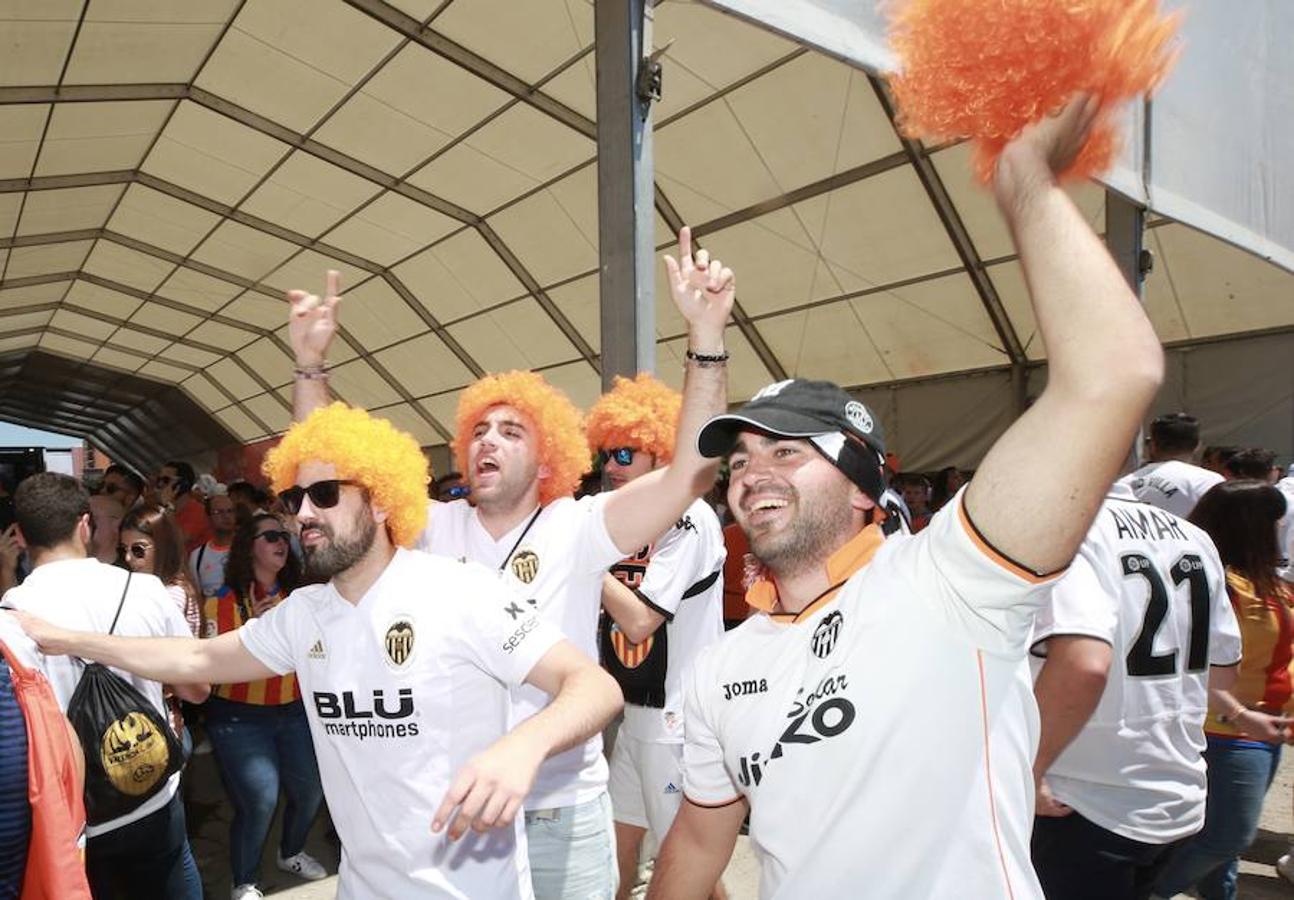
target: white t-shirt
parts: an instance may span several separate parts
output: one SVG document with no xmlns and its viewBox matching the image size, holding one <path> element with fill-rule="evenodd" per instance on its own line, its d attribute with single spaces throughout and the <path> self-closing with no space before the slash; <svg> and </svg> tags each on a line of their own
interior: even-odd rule
<svg viewBox="0 0 1294 900">
<path fill-rule="evenodd" d="M 592 659 L 597 659 L 597 625 L 603 579 L 609 566 L 623 556 L 606 531 L 603 510 L 606 494 L 576 500 L 562 497 L 539 509 L 496 542 L 480 523 L 476 510 L 464 500 L 430 505 L 428 526 L 418 540 L 417 549 L 482 564 L 519 595 L 514 614 L 517 618 L 534 609 Z M 608 771 L 599 734 L 581 745 L 548 758 L 542 765 L 526 805 L 527 809 L 571 807 L 600 796 L 606 789 Z M 547 706 L 550 697 L 532 686 L 523 686 L 513 691 L 516 721 L 522 721 Z M 474 602 L 471 594 L 462 596 L 461 602 Z"/>
<path fill-rule="evenodd" d="M 189 555 L 189 569 L 204 598 L 215 596 L 225 581 L 225 568 L 231 546 L 218 547 L 213 542 L 209 541 L 193 550 Z"/>
<path fill-rule="evenodd" d="M 1281 558 L 1277 571 L 1278 576 L 1287 581 L 1294 582 L 1294 477 L 1287 476 L 1279 481 L 1276 486 L 1284 496 L 1286 503 L 1286 513 L 1278 524 L 1278 548 Z"/>
<path fill-rule="evenodd" d="M 26 611 L 59 626 L 78 631 L 108 633 L 126 585 L 127 571 L 88 558 L 56 561 L 37 566 L 22 584 L 11 589 L 3 597 L 3 605 Z M 135 574 L 130 577 L 129 591 L 113 634 L 124 636 L 163 636 L 193 638 L 190 629 L 165 587 L 155 576 Z M 66 656 L 39 655 L 39 668 L 45 673 L 64 713 L 80 680 L 83 667 L 79 660 Z M 131 813 L 87 828 L 87 837 L 96 837 L 142 819 L 165 806 L 175 794 L 181 774 L 172 774 L 165 787 Z M 140 691 L 166 721 L 167 713 L 160 684 L 114 668 L 114 672 Z"/>
<path fill-rule="evenodd" d="M 1126 485 L 1137 499 L 1168 511 L 1179 517 L 1188 517 L 1199 499 L 1210 489 L 1224 480 L 1223 476 L 1211 470 L 1177 460 L 1150 463 L 1119 479 L 1116 483 Z"/>
<path fill-rule="evenodd" d="M 506 610 L 515 600 L 493 575 L 478 567 L 401 549 L 358 604 L 350 604 L 330 584 L 305 586 L 237 632 L 247 650 L 276 673 L 296 672 L 308 718 L 323 787 L 342 845 L 339 898 L 532 898 L 522 822 L 481 835 L 470 831 L 457 843 L 431 831 L 432 818 L 460 767 L 507 732 L 509 709 L 508 685 L 518 685 L 561 635 L 531 614 L 516 620 Z"/>
<path fill-rule="evenodd" d="M 626 701 L 621 733 L 647 742 L 676 743 L 683 742 L 683 677 L 700 651 L 723 635 L 723 571 L 726 549 L 718 517 L 705 501 L 694 501 L 681 519 L 654 544 L 613 566 L 611 571 L 636 593 L 643 602 L 667 619 L 663 625 L 639 646 L 629 643 L 609 615 L 605 617 L 601 646 L 603 664 L 620 682 Z"/>
<path fill-rule="evenodd" d="M 1025 657 L 1033 618 L 1055 579 L 1031 574 L 991 549 L 966 518 L 959 495 L 919 535 L 884 538 L 873 525 L 833 557 L 826 570 L 836 583 L 855 569 L 842 588 L 793 617 L 757 613 L 702 652 L 693 668 L 686 695 L 685 794 L 692 802 L 716 807 L 744 797 L 751 803 L 750 838 L 761 863 L 761 898 L 777 900 L 862 895 L 872 898 L 1042 898 L 1029 856 L 1034 807 L 1032 765 L 1038 738 L 1038 718 Z"/>
<path fill-rule="evenodd" d="M 1190 523 L 1120 492 L 1106 499 L 1070 571 L 1056 586 L 1049 604 L 1040 611 L 1035 624 L 1035 655 L 1046 651 L 1040 642 L 1057 635 L 1089 636 L 1108 642 L 1114 650 L 1107 685 L 1091 718 L 1045 775 L 1053 796 L 1102 828 L 1141 843 L 1165 844 L 1195 833 L 1204 825 L 1206 787 L 1203 725 L 1207 710 L 1209 665 L 1233 665 L 1240 659 L 1240 632 L 1226 589 L 1223 567 L 1209 535 Z M 1035 656 L 1035 677 L 1044 662 Z"/>
</svg>

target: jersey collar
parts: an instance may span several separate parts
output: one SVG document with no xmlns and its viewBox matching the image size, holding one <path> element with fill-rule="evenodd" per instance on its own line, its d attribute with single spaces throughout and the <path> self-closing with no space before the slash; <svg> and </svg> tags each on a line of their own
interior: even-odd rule
<svg viewBox="0 0 1294 900">
<path fill-rule="evenodd" d="M 782 620 L 798 621 L 807 616 L 834 597 L 843 583 L 869 563 L 885 540 L 879 525 L 873 524 L 867 526 L 828 559 L 825 567 L 829 584 L 833 585 L 798 614 L 777 613 L 778 595 L 775 583 L 767 578 L 759 578 L 746 591 L 745 600 L 749 606 Z"/>
</svg>

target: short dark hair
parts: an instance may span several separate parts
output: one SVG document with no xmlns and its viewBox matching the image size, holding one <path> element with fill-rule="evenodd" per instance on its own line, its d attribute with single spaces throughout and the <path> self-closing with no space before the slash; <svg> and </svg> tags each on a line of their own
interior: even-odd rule
<svg viewBox="0 0 1294 900">
<path fill-rule="evenodd" d="M 212 493 L 211 495 L 204 497 L 203 501 L 204 509 L 208 516 L 211 516 L 212 504 L 214 500 L 220 497 L 224 497 L 233 503 L 232 498 L 228 496 L 228 492 L 227 491 L 223 493 Z"/>
<path fill-rule="evenodd" d="M 1249 448 L 1238 451 L 1224 463 L 1226 469 L 1235 478 L 1268 480 L 1271 470 L 1274 465 L 1276 456 L 1275 451 L 1259 448 Z"/>
<path fill-rule="evenodd" d="M 1227 445 L 1212 445 L 1205 447 L 1201 458 L 1207 463 L 1211 460 L 1218 465 L 1224 465 L 1242 449 L 1238 447 Z"/>
<path fill-rule="evenodd" d="M 80 518 L 90 513 L 90 495 L 77 479 L 59 473 L 45 472 L 32 475 L 19 484 L 14 496 L 15 519 L 27 544 L 32 547 L 46 549 L 57 546 L 72 538 Z"/>
<path fill-rule="evenodd" d="M 1189 453 L 1194 451 L 1200 443 L 1199 423 L 1196 418 L 1184 413 L 1170 413 L 1157 418 L 1151 423 L 1150 436 L 1158 450 L 1169 453 Z"/>
<path fill-rule="evenodd" d="M 120 464 L 114 463 L 105 470 L 104 478 L 114 474 L 121 476 L 130 486 L 134 491 L 138 495 L 143 493 L 145 488 L 145 481 L 138 473 Z"/>
<path fill-rule="evenodd" d="M 174 469 L 182 486 L 177 486 L 177 492 L 182 493 L 186 493 L 192 489 L 196 480 L 196 474 L 192 465 L 184 461 L 176 461 L 164 462 L 163 467 L 169 467 Z"/>
</svg>

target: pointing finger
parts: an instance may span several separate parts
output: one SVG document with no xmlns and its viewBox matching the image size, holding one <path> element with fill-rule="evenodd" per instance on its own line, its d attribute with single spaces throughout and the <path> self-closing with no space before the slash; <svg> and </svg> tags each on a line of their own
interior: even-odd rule
<svg viewBox="0 0 1294 900">
<path fill-rule="evenodd" d="M 330 299 L 339 296 L 340 290 L 340 271 L 329 269 L 326 275 L 326 286 L 325 297 Z"/>
<path fill-rule="evenodd" d="M 437 833 L 442 830 L 452 810 L 460 804 L 469 792 L 474 780 L 472 774 L 467 770 L 463 770 L 458 775 L 445 795 L 432 821 L 432 830 Z"/>
<path fill-rule="evenodd" d="M 690 261 L 692 257 L 692 235 L 690 226 L 684 225 L 680 230 L 678 234 L 678 239 L 679 259 L 686 262 Z"/>
</svg>

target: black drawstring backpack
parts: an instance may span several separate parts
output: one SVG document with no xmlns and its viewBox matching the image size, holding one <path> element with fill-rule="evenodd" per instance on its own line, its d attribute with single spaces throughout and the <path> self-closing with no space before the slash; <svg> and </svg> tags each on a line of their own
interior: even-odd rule
<svg viewBox="0 0 1294 900">
<path fill-rule="evenodd" d="M 184 763 L 182 747 L 162 713 L 135 687 L 101 663 L 84 663 L 82 676 L 68 706 L 67 716 L 80 740 L 85 756 L 85 802 L 88 825 L 98 825 L 132 812 L 162 789 L 171 775 L 180 770 Z M 130 576 L 128 572 L 125 588 L 108 633 L 114 633 L 129 588 Z"/>
</svg>

